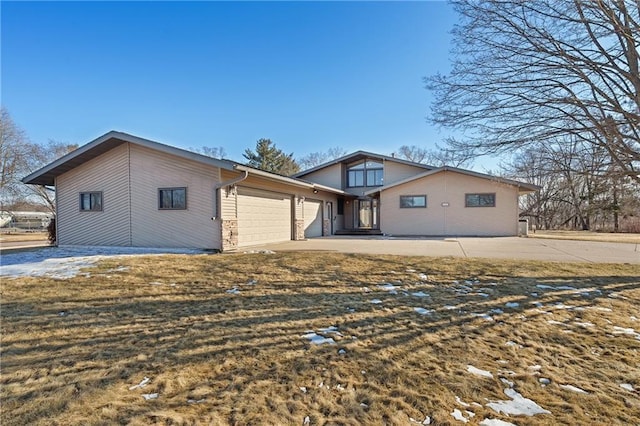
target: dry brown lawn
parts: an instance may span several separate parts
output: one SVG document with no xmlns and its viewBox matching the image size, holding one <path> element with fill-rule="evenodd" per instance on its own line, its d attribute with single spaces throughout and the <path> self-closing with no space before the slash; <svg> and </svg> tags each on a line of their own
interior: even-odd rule
<svg viewBox="0 0 640 426">
<path fill-rule="evenodd" d="M 1 289 L 1 425 L 213 424 L 254 425 L 307 424 L 336 425 L 404 425 L 430 417 L 433 425 L 463 425 L 451 415 L 456 409 L 473 425 L 487 419 L 499 419 L 519 425 L 636 425 L 640 423 L 640 267 L 631 265 L 596 265 L 497 261 L 473 259 L 376 256 L 317 253 L 146 256 L 111 259 L 68 281 L 45 278 L 2 279 Z M 508 415 L 494 411 L 487 403 L 510 400 L 504 390 L 514 390 L 551 413 L 532 416 Z M 313 344 L 303 336 L 312 330 L 336 343 Z M 490 378 L 468 372 L 469 366 L 492 373 Z M 577 393 L 561 385 L 573 385 L 587 393 Z M 148 385 L 132 389 L 147 377 Z"/>
<path fill-rule="evenodd" d="M 532 238 L 565 239 L 571 240 L 588 241 L 611 242 L 621 243 L 640 244 L 640 234 L 634 233 L 610 233 L 587 231 L 572 231 L 550 230 L 538 231 L 534 232 L 530 232 L 528 236 Z"/>
<path fill-rule="evenodd" d="M 0 243 L 5 242 L 11 242 L 34 241 L 48 241 L 48 234 L 45 232 L 36 232 L 28 233 L 24 233 L 11 233 L 13 234 L 6 233 L 0 234 Z"/>
</svg>

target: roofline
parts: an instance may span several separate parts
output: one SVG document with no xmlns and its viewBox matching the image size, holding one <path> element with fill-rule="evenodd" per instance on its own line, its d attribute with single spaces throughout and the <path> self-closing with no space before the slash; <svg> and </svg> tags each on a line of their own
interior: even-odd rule
<svg viewBox="0 0 640 426">
<path fill-rule="evenodd" d="M 419 163 L 384 155 L 360 150 L 327 162 L 306 170 L 294 174 L 293 177 L 299 177 L 316 171 L 345 161 L 353 157 L 361 155 L 366 157 L 377 158 L 387 161 L 391 161 L 422 168 L 430 170 L 435 168 L 434 167 L 421 163 Z"/>
<path fill-rule="evenodd" d="M 71 160 L 85 153 L 110 140 L 115 139 L 124 142 L 131 143 L 188 159 L 204 163 L 211 164 L 224 169 L 233 170 L 232 164 L 226 160 L 221 160 L 161 143 L 122 132 L 112 130 L 71 152 L 65 155 L 23 178 L 22 182 L 27 184 Z"/>
<path fill-rule="evenodd" d="M 131 143 L 183 158 L 229 170 L 245 171 L 254 175 L 289 184 L 310 189 L 316 189 L 343 195 L 344 191 L 326 186 L 312 183 L 302 180 L 290 177 L 283 176 L 244 165 L 228 160 L 221 160 L 197 153 L 139 137 L 127 133 L 115 131 L 110 131 L 73 151 L 63 156 L 33 173 L 23 178 L 22 182 L 27 183 L 39 184 L 33 181 L 66 163 L 90 151 L 100 145 L 111 140 L 117 140 L 127 143 Z"/>
<path fill-rule="evenodd" d="M 463 169 L 447 166 L 442 167 L 425 172 L 388 185 L 364 192 L 364 195 L 370 195 L 407 183 L 435 174 L 446 171 L 450 171 L 476 177 L 489 180 L 495 181 L 514 186 L 525 189 L 523 190 L 519 190 L 520 193 L 527 193 L 539 191 L 542 187 L 535 185 L 526 183 L 500 177 Z"/>
<path fill-rule="evenodd" d="M 346 193 L 341 190 L 334 188 L 309 182 L 299 179 L 291 177 L 283 176 L 244 165 L 238 163 L 233 166 L 236 171 L 245 171 L 251 174 L 280 182 L 287 183 L 292 185 L 314 190 L 315 189 L 342 195 Z"/>
</svg>

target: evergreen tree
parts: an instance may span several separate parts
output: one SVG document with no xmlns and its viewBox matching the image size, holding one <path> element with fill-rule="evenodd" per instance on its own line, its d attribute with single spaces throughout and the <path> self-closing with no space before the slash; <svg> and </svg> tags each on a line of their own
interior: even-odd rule
<svg viewBox="0 0 640 426">
<path fill-rule="evenodd" d="M 255 151 L 250 149 L 246 149 L 243 155 L 248 161 L 249 166 L 266 171 L 288 176 L 293 174 L 299 171 L 299 167 L 293 157 L 293 153 L 289 154 L 285 154 L 282 150 L 278 149 L 275 144 L 269 139 L 262 138 L 257 141 Z"/>
</svg>

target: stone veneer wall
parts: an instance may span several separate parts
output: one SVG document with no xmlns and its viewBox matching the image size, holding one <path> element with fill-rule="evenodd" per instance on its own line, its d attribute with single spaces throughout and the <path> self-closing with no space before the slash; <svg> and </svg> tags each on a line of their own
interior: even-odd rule
<svg viewBox="0 0 640 426">
<path fill-rule="evenodd" d="M 305 239 L 304 230 L 304 219 L 295 219 L 294 222 L 294 227 L 295 225 L 294 232 L 294 240 L 303 240 Z"/>
<path fill-rule="evenodd" d="M 221 221 L 222 235 L 222 251 L 237 249 L 238 245 L 238 223 L 237 219 L 225 219 Z"/>
</svg>

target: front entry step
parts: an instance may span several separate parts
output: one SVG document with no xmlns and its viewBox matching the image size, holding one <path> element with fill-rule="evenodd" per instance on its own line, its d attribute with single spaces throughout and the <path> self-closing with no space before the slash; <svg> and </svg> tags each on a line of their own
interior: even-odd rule
<svg viewBox="0 0 640 426">
<path fill-rule="evenodd" d="M 383 235 L 383 234 L 380 230 L 374 229 L 342 229 L 344 230 L 339 230 L 335 232 L 335 235 Z"/>
</svg>

